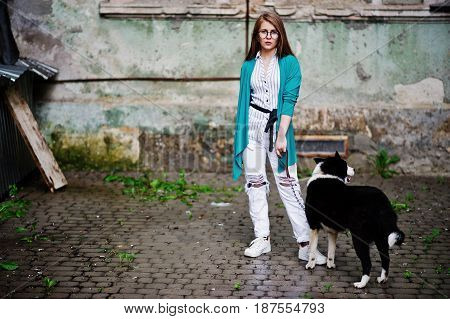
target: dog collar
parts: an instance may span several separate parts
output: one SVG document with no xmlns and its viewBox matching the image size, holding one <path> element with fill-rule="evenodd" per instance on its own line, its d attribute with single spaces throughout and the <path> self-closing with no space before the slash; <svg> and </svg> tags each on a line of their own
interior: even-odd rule
<svg viewBox="0 0 450 319">
<path fill-rule="evenodd" d="M 308 187 L 311 182 L 316 180 L 319 179 L 323 178 L 332 179 L 336 179 L 340 181 L 345 184 L 345 181 L 341 178 L 340 177 L 328 174 L 313 174 L 311 178 L 308 180 L 307 185 Z"/>
</svg>

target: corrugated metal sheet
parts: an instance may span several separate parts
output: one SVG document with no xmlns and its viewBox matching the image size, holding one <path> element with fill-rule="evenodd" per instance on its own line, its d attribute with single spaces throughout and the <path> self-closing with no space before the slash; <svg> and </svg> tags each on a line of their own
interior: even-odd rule
<svg viewBox="0 0 450 319">
<path fill-rule="evenodd" d="M 0 76 L 7 78 L 14 82 L 19 78 L 28 70 L 35 73 L 41 77 L 47 79 L 55 75 L 58 71 L 58 70 L 48 65 L 33 59 L 25 58 L 19 58 L 14 65 L 8 65 L 0 64 Z"/>
<path fill-rule="evenodd" d="M 25 177 L 33 171 L 36 167 L 32 157 L 22 137 L 15 124 L 6 104 L 4 91 L 2 91 L 0 98 L 0 200 L 7 195 L 9 185 L 18 183 Z M 33 91 L 33 80 L 34 74 L 30 72 L 26 72 L 13 84 L 20 89 L 22 95 L 27 101 L 33 113 L 34 112 Z"/>
<path fill-rule="evenodd" d="M 6 65 L 0 64 L 0 76 L 6 77 L 12 81 L 16 81 L 24 72 L 28 70 L 28 67 L 22 65 L 16 66 L 18 65 Z"/>
<path fill-rule="evenodd" d="M 55 68 L 43 63 L 36 60 L 31 59 L 27 58 L 19 58 L 17 62 L 16 63 L 17 66 L 24 66 L 26 67 L 31 71 L 35 73 L 43 78 L 47 80 L 48 79 L 58 73 L 58 69 Z"/>
</svg>

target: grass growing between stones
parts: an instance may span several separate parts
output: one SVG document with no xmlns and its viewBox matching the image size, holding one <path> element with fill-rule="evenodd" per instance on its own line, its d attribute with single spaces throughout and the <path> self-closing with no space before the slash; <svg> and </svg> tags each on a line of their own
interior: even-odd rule
<svg viewBox="0 0 450 319">
<path fill-rule="evenodd" d="M 20 218 L 26 215 L 28 211 L 30 205 L 30 201 L 22 199 L 18 197 L 18 189 L 16 185 L 9 185 L 9 195 L 10 199 L 0 203 L 0 224 L 12 218 Z"/>
<path fill-rule="evenodd" d="M 391 205 L 394 211 L 398 214 L 399 214 L 411 211 L 407 203 L 403 202 L 399 202 L 399 201 L 392 200 L 391 203 Z"/>
<path fill-rule="evenodd" d="M 323 285 L 323 291 L 327 293 L 331 291 L 331 288 L 334 286 L 330 283 L 327 283 Z"/>
<path fill-rule="evenodd" d="M 130 263 L 134 261 L 136 257 L 135 254 L 126 252 L 117 252 L 117 257 L 119 257 L 121 263 L 128 262 L 126 263 Z"/>
<path fill-rule="evenodd" d="M 216 189 L 211 186 L 187 182 L 185 178 L 185 173 L 183 170 L 178 173 L 178 179 L 171 181 L 167 178 L 167 174 L 163 173 L 161 177 L 151 177 L 147 172 L 136 178 L 123 175 L 109 174 L 104 179 L 105 182 L 119 182 L 124 186 L 123 193 L 124 194 L 131 197 L 146 201 L 156 201 L 165 202 L 171 200 L 179 200 L 183 203 L 189 206 L 192 206 L 192 202 L 198 199 L 199 194 L 204 193 L 218 193 L 222 194 L 226 197 L 230 197 L 234 196 L 234 192 L 238 192 L 242 191 L 242 187 L 232 187 L 230 188 L 224 187 Z"/>
<path fill-rule="evenodd" d="M 105 255 L 100 255 L 99 258 L 100 258 L 106 263 L 110 263 L 114 257 L 118 257 L 120 264 L 120 266 L 126 266 L 129 270 L 133 269 L 133 265 L 132 264 L 135 260 L 137 257 L 135 253 L 124 251 L 117 251 L 116 249 L 106 248 L 101 248 L 99 252 L 106 253 Z"/>
<path fill-rule="evenodd" d="M 36 231 L 36 222 L 35 222 L 25 227 L 20 227 L 16 228 L 16 232 L 28 231 L 30 235 L 21 237 L 20 240 L 26 243 L 30 244 L 36 241 L 50 241 L 51 239 L 47 236 L 41 232 Z"/>
<path fill-rule="evenodd" d="M 433 228 L 431 234 L 424 237 L 423 240 L 425 247 L 425 251 L 428 251 L 434 241 L 438 238 L 440 234 L 440 230 L 436 228 Z"/>
<path fill-rule="evenodd" d="M 55 286 L 59 283 L 58 282 L 56 279 L 52 279 L 48 277 L 46 277 L 43 279 L 43 283 L 45 290 L 46 295 L 50 294 Z"/>
<path fill-rule="evenodd" d="M 411 271 L 407 270 L 405 270 L 403 274 L 403 277 L 408 280 L 411 280 L 413 273 Z"/>
<path fill-rule="evenodd" d="M 307 292 L 306 292 L 302 295 L 304 296 L 299 296 L 300 298 L 307 299 L 313 299 L 313 297 L 311 293 Z"/>
<path fill-rule="evenodd" d="M 405 201 L 403 202 L 395 200 L 391 200 L 391 205 L 394 211 L 398 214 L 406 213 L 410 212 L 413 208 L 409 205 L 414 201 L 415 198 L 413 193 L 411 192 L 407 192 L 405 196 Z"/>
<path fill-rule="evenodd" d="M 9 185 L 9 199 L 0 203 L 0 223 L 4 223 L 13 218 L 23 219 L 27 214 L 32 202 L 19 197 L 19 191 L 16 185 Z M 18 240 L 21 242 L 30 245 L 38 241 L 52 241 L 53 239 L 46 235 L 41 231 L 37 230 L 37 221 L 32 221 L 27 223 L 23 226 L 19 226 L 15 228 L 15 233 L 24 235 Z M 10 271 L 16 270 L 19 266 L 16 262 L 10 261 L 4 261 L 0 257 L 0 269 Z"/>
<path fill-rule="evenodd" d="M 0 223 L 3 223 L 13 218 L 20 218 L 24 217 L 27 213 L 31 202 L 27 200 L 22 199 L 18 197 L 18 189 L 16 185 L 9 185 L 9 199 L 5 201 L 0 203 Z M 4 261 L 0 262 L 0 269 L 10 271 L 16 270 L 19 267 L 17 263 L 12 261 Z M 25 232 L 27 229 L 23 227 L 18 227 L 15 231 L 23 229 Z"/>
<path fill-rule="evenodd" d="M 435 269 L 436 274 L 442 274 L 444 270 L 444 267 L 442 265 L 438 265 Z"/>
</svg>

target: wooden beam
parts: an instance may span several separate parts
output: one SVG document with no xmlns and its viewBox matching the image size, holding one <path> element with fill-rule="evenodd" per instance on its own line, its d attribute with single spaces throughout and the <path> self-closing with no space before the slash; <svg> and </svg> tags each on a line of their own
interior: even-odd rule
<svg viewBox="0 0 450 319">
<path fill-rule="evenodd" d="M 37 123 L 25 99 L 23 99 L 15 86 L 11 86 L 6 90 L 7 104 L 14 120 L 42 175 L 51 192 L 67 185 L 66 179 L 40 131 Z"/>
<path fill-rule="evenodd" d="M 338 151 L 342 157 L 347 158 L 349 154 L 348 153 L 348 136 L 344 135 L 296 135 L 295 138 L 297 151 L 297 155 L 303 157 L 330 157 L 334 156 L 336 150 Z M 299 150 L 298 144 L 303 144 L 305 145 L 311 143 L 318 145 L 318 147 L 314 151 L 302 149 L 301 146 Z M 336 149 L 337 144 L 340 146 Z"/>
</svg>

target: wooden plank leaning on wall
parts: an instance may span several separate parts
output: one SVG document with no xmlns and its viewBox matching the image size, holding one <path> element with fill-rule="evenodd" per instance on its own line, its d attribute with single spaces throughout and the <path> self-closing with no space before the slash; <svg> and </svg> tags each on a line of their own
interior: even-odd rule
<svg viewBox="0 0 450 319">
<path fill-rule="evenodd" d="M 26 101 L 21 96 L 17 89 L 13 85 L 6 90 L 7 104 L 12 116 L 34 159 L 43 177 L 51 192 L 67 185 L 66 179 L 39 129 L 38 125 Z"/>
</svg>

